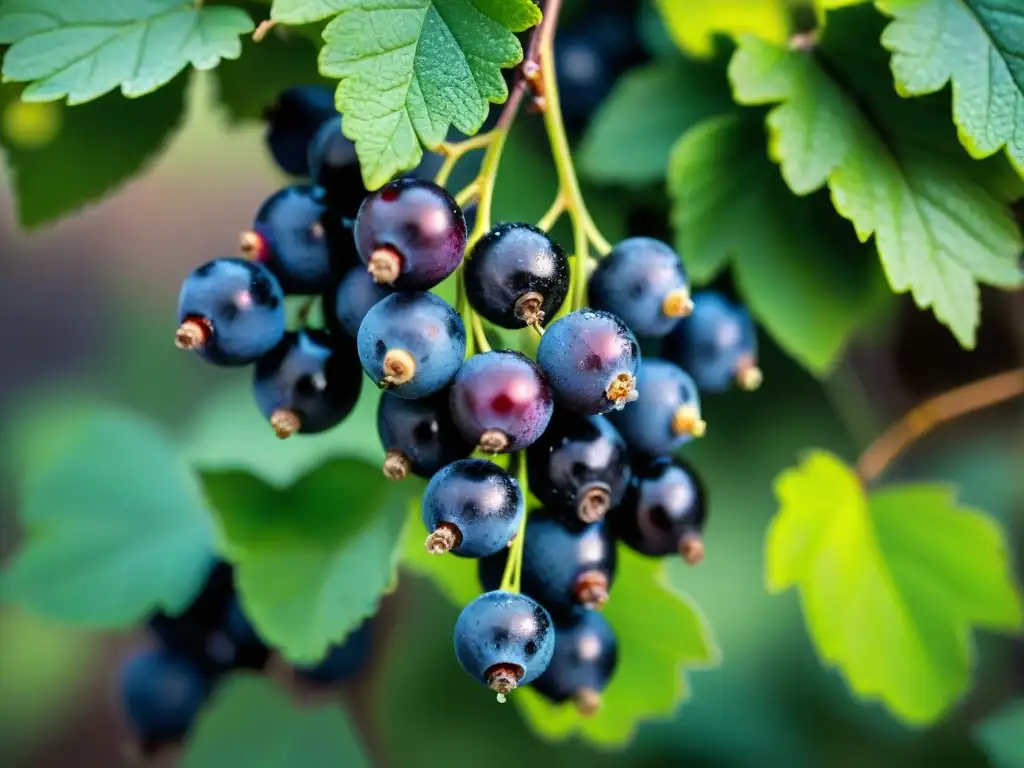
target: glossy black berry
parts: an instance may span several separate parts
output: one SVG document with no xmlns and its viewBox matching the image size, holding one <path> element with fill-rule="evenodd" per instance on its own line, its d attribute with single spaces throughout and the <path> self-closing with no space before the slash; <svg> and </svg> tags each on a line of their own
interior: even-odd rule
<svg viewBox="0 0 1024 768">
<path fill-rule="evenodd" d="M 376 283 L 361 264 L 347 271 L 334 292 L 325 298 L 324 305 L 328 316 L 327 327 L 334 332 L 345 332 L 353 338 L 357 337 L 360 324 L 367 313 L 373 306 L 391 294 L 391 290 Z"/>
<path fill-rule="evenodd" d="M 521 489 L 513 477 L 492 462 L 476 459 L 464 459 L 452 463 L 435 474 L 429 483 L 422 499 L 422 519 L 429 533 L 426 542 L 426 549 L 433 554 L 450 553 L 465 557 L 476 558 L 487 556 L 504 549 L 517 533 L 525 510 L 525 499 Z"/>
<path fill-rule="evenodd" d="M 267 109 L 264 116 L 267 122 L 265 140 L 274 160 L 285 173 L 294 176 L 309 176 L 308 148 L 318 129 L 328 118 L 338 116 L 334 101 L 334 90 L 325 84 L 289 88 L 279 95 L 274 105 Z"/>
<path fill-rule="evenodd" d="M 330 336 L 322 331 L 308 330 L 288 333 L 276 348 L 257 362 L 254 372 L 253 391 L 259 409 L 279 437 L 286 438 L 296 433 L 313 434 L 325 431 L 339 424 L 352 410 L 359 396 L 363 379 L 358 367 L 358 358 L 354 341 L 348 336 Z"/>
<path fill-rule="evenodd" d="M 636 337 L 620 319 L 608 312 L 586 309 L 570 313 L 552 324 L 541 339 L 537 354 L 538 364 L 547 376 L 558 402 L 566 408 L 586 414 L 598 414 L 624 407 L 639 396 L 634 376 L 640 361 L 640 349 Z"/>
<path fill-rule="evenodd" d="M 222 629 L 235 594 L 232 568 L 227 562 L 212 560 L 202 576 L 202 586 L 192 603 L 180 614 L 172 616 L 162 611 L 154 612 L 147 625 L 163 646 L 182 656 L 197 660 L 216 668 L 220 666 L 209 654 L 209 641 L 211 636 Z"/>
<path fill-rule="evenodd" d="M 650 462 L 642 462 L 634 467 L 634 475 L 622 504 L 609 515 L 609 524 L 617 537 L 625 544 L 639 553 L 650 556 L 662 556 L 678 552 L 689 564 L 698 564 L 705 554 L 702 533 L 707 517 L 707 498 L 703 484 L 693 468 L 682 460 L 664 457 Z"/>
<path fill-rule="evenodd" d="M 372 620 L 367 620 L 347 636 L 342 643 L 331 647 L 326 657 L 317 665 L 294 668 L 299 679 L 318 685 L 337 685 L 348 681 L 358 676 L 368 662 L 373 649 L 373 627 Z"/>
<path fill-rule="evenodd" d="M 448 390 L 445 389 L 425 398 L 410 401 L 384 392 L 379 402 L 377 416 L 378 435 L 386 453 L 383 471 L 390 480 L 401 480 L 411 474 L 428 479 L 451 462 L 468 457 L 473 452 L 473 445 L 460 435 L 451 417 Z"/>
<path fill-rule="evenodd" d="M 194 350 L 209 362 L 224 366 L 237 366 L 252 363 L 275 347 L 281 340 L 285 332 L 284 294 L 276 278 L 262 265 L 238 258 L 222 258 L 207 263 L 197 268 L 184 280 L 179 297 L 178 310 L 178 328 L 175 335 L 175 343 L 180 349 Z"/>
<path fill-rule="evenodd" d="M 257 212 L 252 229 L 241 235 L 241 250 L 247 258 L 265 265 L 275 276 L 286 293 L 296 295 L 318 294 L 327 290 L 342 268 L 357 263 L 353 238 L 340 217 L 327 208 L 322 189 L 309 185 L 293 185 L 282 189 L 267 198 Z"/>
<path fill-rule="evenodd" d="M 543 436 L 527 449 L 529 485 L 534 494 L 551 510 L 585 522 L 595 522 L 621 501 L 631 475 L 629 454 L 625 442 L 605 416 L 582 415 L 559 408 Z"/>
<path fill-rule="evenodd" d="M 693 310 L 688 281 L 678 254 L 664 242 L 646 237 L 632 237 L 619 242 L 606 257 L 600 260 L 589 280 L 589 299 L 592 307 L 610 312 L 619 317 L 636 335 L 644 337 L 661 337 L 671 331 L 680 320 Z"/>
<path fill-rule="evenodd" d="M 501 591 L 490 591 L 478 597 L 463 609 L 455 625 L 454 636 L 455 653 L 460 664 L 469 675 L 497 693 L 499 701 L 517 687 L 531 683 L 548 667 L 554 651 L 555 635 L 551 617 L 539 603 L 525 595 Z"/>
<path fill-rule="evenodd" d="M 537 364 L 521 353 L 508 350 L 498 350 L 475 355 L 461 366 L 451 387 L 450 402 L 452 417 L 462 436 L 486 453 L 503 453 L 521 449 L 531 444 L 543 434 L 549 423 L 553 409 L 551 389 Z"/>
<path fill-rule="evenodd" d="M 260 637 L 244 612 L 238 597 L 233 597 L 219 628 L 210 634 L 206 644 L 206 655 L 213 663 L 215 667 L 223 670 L 240 669 L 263 670 L 269 660 L 270 650 Z"/>
<path fill-rule="evenodd" d="M 608 417 L 618 430 L 635 455 L 653 458 L 674 453 L 682 446 L 705 433 L 706 425 L 701 416 L 701 404 L 697 385 L 689 375 L 675 364 L 660 359 L 644 358 L 637 372 L 637 387 L 645 396 L 628 408 L 609 413 Z"/>
<path fill-rule="evenodd" d="M 534 510 L 528 515 L 523 546 L 521 590 L 537 600 L 554 614 L 563 614 L 576 607 L 599 609 L 607 602 L 614 577 L 617 561 L 615 543 L 604 521 L 590 524 L 565 520 L 564 516 L 545 510 Z M 509 552 L 501 551 L 480 561 L 477 572 L 484 589 L 495 589 L 500 582 Z"/>
<path fill-rule="evenodd" d="M 618 646 L 615 634 L 607 619 L 600 612 L 577 609 L 567 616 L 555 618 L 555 650 L 547 670 L 533 682 L 533 688 L 553 703 L 573 702 L 582 715 L 592 715 L 600 708 L 601 695 L 615 671 L 618 660 Z"/>
<path fill-rule="evenodd" d="M 462 261 L 466 243 L 466 226 L 463 213 L 453 198 L 442 188 L 430 181 L 413 178 L 400 178 L 389 183 L 366 198 L 359 210 L 355 225 L 355 238 L 359 255 L 376 282 L 401 290 L 427 290 L 435 286 L 453 272 Z"/>
<path fill-rule="evenodd" d="M 529 224 L 514 223 L 498 225 L 478 241 L 466 261 L 465 276 L 467 297 L 475 310 L 495 325 L 511 329 L 534 325 L 544 325 L 552 319 L 562 305 L 569 289 L 570 273 L 568 261 L 562 249 L 541 230 Z"/>
<path fill-rule="evenodd" d="M 210 691 L 210 680 L 201 668 L 186 658 L 166 649 L 141 652 L 129 660 L 122 671 L 121 685 L 124 711 L 131 726 L 145 746 L 155 746 L 179 742 L 190 729 L 195 718 L 205 703 Z"/>
<path fill-rule="evenodd" d="M 308 152 L 308 163 L 313 183 L 323 188 L 330 207 L 342 216 L 354 217 L 367 193 L 364 186 L 354 144 L 342 131 L 342 118 L 336 113 L 320 125 L 309 143 Z"/>
</svg>

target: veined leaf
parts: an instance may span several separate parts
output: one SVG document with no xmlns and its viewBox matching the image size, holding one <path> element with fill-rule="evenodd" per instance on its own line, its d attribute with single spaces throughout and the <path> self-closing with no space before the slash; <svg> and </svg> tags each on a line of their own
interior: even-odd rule
<svg viewBox="0 0 1024 768">
<path fill-rule="evenodd" d="M 766 582 L 771 592 L 797 587 L 811 637 L 824 662 L 838 667 L 858 697 L 878 699 L 899 718 L 913 724 L 933 723 L 969 689 L 972 665 L 971 630 L 975 627 L 1016 633 L 1024 627 L 1024 617 L 1019 586 L 1014 582 L 1008 546 L 998 525 L 982 513 L 957 506 L 951 489 L 923 484 L 894 486 L 867 494 L 854 472 L 832 454 L 814 451 L 800 466 L 784 471 L 775 482 L 780 508 L 767 533 Z"/>
<path fill-rule="evenodd" d="M 655 0 L 664 20 L 665 25 L 673 39 L 684 53 L 699 56 L 711 56 L 714 51 L 714 35 L 719 34 L 741 35 L 750 34 L 775 42 L 784 42 L 789 35 L 788 0 L 715 0 L 711 2 L 683 2 L 679 0 Z"/>
</svg>

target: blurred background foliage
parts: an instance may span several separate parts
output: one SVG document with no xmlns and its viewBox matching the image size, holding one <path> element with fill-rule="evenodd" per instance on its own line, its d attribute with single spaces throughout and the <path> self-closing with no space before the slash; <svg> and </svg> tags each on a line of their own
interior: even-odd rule
<svg viewBox="0 0 1024 768">
<path fill-rule="evenodd" d="M 992 765 L 973 727 L 1024 692 L 1024 640 L 980 637 L 976 688 L 948 719 L 925 731 L 899 726 L 877 706 L 856 701 L 836 674 L 821 667 L 806 635 L 795 594 L 771 598 L 763 588 L 763 536 L 775 507 L 772 480 L 809 446 L 821 446 L 851 461 L 879 429 L 928 395 L 1024 361 L 1024 298 L 986 291 L 978 349 L 966 353 L 929 314 L 917 311 L 905 296 L 884 306 L 825 381 L 816 379 L 762 337 L 766 384 L 755 394 L 733 393 L 706 400 L 709 435 L 688 453 L 705 476 L 712 498 L 707 561 L 696 571 L 673 565 L 671 580 L 700 603 L 724 654 L 720 668 L 690 673 L 692 696 L 671 720 L 644 725 L 627 751 L 603 753 L 575 742 L 552 744 L 532 736 L 514 707 L 488 706 L 451 654 L 451 628 L 457 612 L 428 582 L 407 575 L 384 604 L 372 663 L 343 695 L 366 744 L 380 765 L 427 768 L 457 765 L 721 766 Z M 258 114 L 278 90 L 317 79 L 308 42 L 271 39 L 210 75 L 184 79 L 137 103 L 104 97 L 120 106 L 22 105 L 11 101 L 13 86 L 0 86 L 3 140 L 9 165 L 18 168 L 19 193 L 40 220 L 60 212 L 70 198 L 93 199 L 143 157 L 148 167 L 113 195 L 47 228 L 25 233 L 17 226 L 9 182 L 0 191 L 0 318 L 2 353 L 3 475 L 0 479 L 0 550 L 9 554 L 17 538 L 14 517 L 21 469 L 31 457 L 58 450 L 73 420 L 94 402 L 111 403 L 144 412 L 184 439 L 195 433 L 197 413 L 247 387 L 246 371 L 213 370 L 181 355 L 168 340 L 181 277 L 199 261 L 234 252 L 238 232 L 267 193 L 284 183 L 262 145 Z M 5 607 L 0 614 L 0 764 L 14 766 L 119 765 L 126 736 L 116 697 L 117 667 L 127 650 L 145 642 L 141 636 L 82 634 Z M 1019 565 L 1024 538 L 1024 412 L 1012 403 L 944 428 L 898 464 L 891 479 L 936 479 L 956 484 L 965 503 L 987 511 L 1009 528 Z M 556 183 L 545 147 L 525 118 L 507 148 L 495 204 L 495 220 L 536 220 L 545 211 Z M 667 232 L 667 200 L 659 185 L 623 193 L 615 188 L 587 188 L 593 214 L 608 237 Z M 663 30 L 643 11 L 652 50 L 669 50 Z M 245 434 L 216 434 L 227 450 Z M 726 273 L 714 286 L 735 293 Z M 176 104 L 188 105 L 175 132 Z M 163 137 L 164 152 L 153 153 L 154 137 Z"/>
</svg>

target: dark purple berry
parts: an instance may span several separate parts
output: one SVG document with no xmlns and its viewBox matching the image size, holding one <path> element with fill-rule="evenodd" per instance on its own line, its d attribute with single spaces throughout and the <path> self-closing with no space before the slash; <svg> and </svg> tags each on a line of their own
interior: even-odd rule
<svg viewBox="0 0 1024 768">
<path fill-rule="evenodd" d="M 701 405 L 697 385 L 689 375 L 673 363 L 657 359 L 645 358 L 637 371 L 637 388 L 644 393 L 643 397 L 628 408 L 608 414 L 609 418 L 635 454 L 651 458 L 674 453 L 682 446 L 705 433 L 706 425 L 701 416 Z"/>
<path fill-rule="evenodd" d="M 368 619 L 346 637 L 342 643 L 331 647 L 326 657 L 314 666 L 297 667 L 295 671 L 299 678 L 315 685 L 336 685 L 347 682 L 357 676 L 364 668 L 372 653 L 373 647 L 373 626 L 372 619 Z"/>
<path fill-rule="evenodd" d="M 377 417 L 378 436 L 387 453 L 383 469 L 385 475 L 392 480 L 402 480 L 411 473 L 428 479 L 448 464 L 467 457 L 473 452 L 473 445 L 460 436 L 450 415 L 449 392 L 445 389 L 425 398 L 410 401 L 384 392 L 379 402 Z"/>
<path fill-rule="evenodd" d="M 554 703 L 573 702 L 580 713 L 586 716 L 594 715 L 601 706 L 601 695 L 615 671 L 618 660 L 617 638 L 607 619 L 600 612 L 577 609 L 567 616 L 555 619 L 555 650 L 547 670 L 533 682 L 533 687 L 543 696 Z"/>
<path fill-rule="evenodd" d="M 326 199 L 332 210 L 345 217 L 354 217 L 367 193 L 364 186 L 354 144 L 342 131 L 342 118 L 335 114 L 320 125 L 309 144 L 308 153 L 308 164 L 313 182 L 325 190 Z"/>
<path fill-rule="evenodd" d="M 176 743 L 183 739 L 206 701 L 210 691 L 210 681 L 201 668 L 187 659 L 165 649 L 141 652 L 129 660 L 122 671 L 121 685 L 124 709 L 129 723 L 146 748 Z"/>
<path fill-rule="evenodd" d="M 274 160 L 285 173 L 294 176 L 309 177 L 308 147 L 319 127 L 329 118 L 337 116 L 334 98 L 334 89 L 326 85 L 312 85 L 289 88 L 279 95 L 274 105 L 266 110 L 267 129 L 265 139 Z"/>
<path fill-rule="evenodd" d="M 333 331 L 346 333 L 353 338 L 357 337 L 360 324 L 367 313 L 373 306 L 393 292 L 388 288 L 378 285 L 360 264 L 350 269 L 344 276 L 333 294 L 325 298 L 325 307 L 328 313 L 328 327 Z M 333 306 L 333 314 L 329 313 Z"/>
</svg>

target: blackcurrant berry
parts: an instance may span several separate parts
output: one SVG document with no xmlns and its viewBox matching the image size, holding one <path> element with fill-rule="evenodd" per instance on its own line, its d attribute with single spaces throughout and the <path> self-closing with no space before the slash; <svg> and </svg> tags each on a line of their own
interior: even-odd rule
<svg viewBox="0 0 1024 768">
<path fill-rule="evenodd" d="M 275 347 L 281 340 L 285 332 L 284 294 L 276 278 L 262 265 L 235 258 L 222 258 L 207 263 L 197 268 L 184 280 L 179 297 L 178 312 L 179 325 L 174 341 L 180 349 L 196 351 L 209 362 L 223 366 L 237 366 L 252 363 Z"/>
<path fill-rule="evenodd" d="M 366 198 L 360 208 L 355 222 L 355 239 L 359 254 L 376 282 L 402 290 L 429 290 L 457 269 L 463 258 L 466 242 L 466 226 L 463 213 L 453 198 L 442 188 L 427 180 L 411 178 L 400 178 L 389 183 Z"/>
<path fill-rule="evenodd" d="M 664 360 L 645 358 L 637 370 L 637 388 L 644 392 L 643 398 L 623 411 L 609 413 L 608 417 L 635 454 L 651 458 L 674 453 L 683 445 L 705 433 L 706 425 L 701 418 L 701 405 L 697 385 L 690 376 L 676 365 Z"/>
<path fill-rule="evenodd" d="M 523 449 L 538 439 L 548 426 L 553 410 L 551 390 L 544 375 L 534 362 L 521 353 L 507 350 L 497 350 L 476 355 L 467 360 L 458 371 L 450 392 L 451 415 L 463 437 L 479 446 L 480 450 L 487 453 L 502 453 Z"/>
<path fill-rule="evenodd" d="M 531 225 L 514 223 L 498 225 L 477 242 L 466 262 L 465 275 L 467 298 L 476 311 L 495 325 L 511 329 L 544 324 L 552 319 L 561 306 L 568 292 L 570 273 L 568 261 L 562 249 L 541 230 Z"/>
<path fill-rule="evenodd" d="M 337 425 L 352 411 L 359 396 L 363 379 L 358 370 L 355 344 L 349 336 L 332 337 L 322 331 L 306 330 L 288 333 L 277 347 L 258 361 L 254 369 L 253 390 L 257 405 L 279 438 L 287 438 L 296 433 L 313 434 L 325 431 Z"/>
<path fill-rule="evenodd" d="M 318 127 L 308 146 L 308 164 L 313 182 L 325 190 L 327 201 L 333 210 L 346 217 L 354 217 L 367 193 L 363 184 L 354 143 L 342 133 L 342 119 L 336 112 Z"/>
<path fill-rule="evenodd" d="M 599 609 L 607 602 L 617 563 L 617 554 L 614 541 L 603 521 L 590 524 L 565 520 L 563 516 L 547 510 L 534 510 L 529 514 L 525 528 L 522 567 L 522 591 L 540 602 L 553 613 L 563 614 L 577 606 Z M 500 584 L 508 554 L 506 549 L 480 561 L 477 568 L 480 581 L 484 589 L 494 589 Z"/>
<path fill-rule="evenodd" d="M 303 295 L 321 293 L 327 289 L 339 268 L 355 261 L 354 241 L 338 216 L 327 210 L 322 188 L 307 185 L 293 185 L 282 189 L 267 198 L 257 212 L 252 229 L 242 233 L 240 244 L 244 257 L 263 264 L 275 275 L 285 293 Z"/>
<path fill-rule="evenodd" d="M 367 312 L 377 303 L 392 293 L 388 288 L 378 285 L 360 264 L 352 268 L 344 275 L 333 295 L 325 297 L 324 303 L 329 317 L 328 327 L 335 332 L 344 332 L 355 338 L 358 334 L 359 327 Z M 333 314 L 330 313 L 333 306 Z"/>
<path fill-rule="evenodd" d="M 367 620 L 347 636 L 341 644 L 333 646 L 323 660 L 314 666 L 296 667 L 295 672 L 300 679 L 318 685 L 337 685 L 348 681 L 357 676 L 365 666 L 371 655 L 373 646 L 372 620 Z"/>
<path fill-rule="evenodd" d="M 123 669 L 121 682 L 124 710 L 130 724 L 143 743 L 149 746 L 177 743 L 186 735 L 197 715 L 205 703 L 210 691 L 210 680 L 201 668 L 166 648 L 140 653 L 129 660 Z"/>
<path fill-rule="evenodd" d="M 206 644 L 206 655 L 218 670 L 242 669 L 263 670 L 269 660 L 270 650 L 262 640 L 246 616 L 237 597 L 231 600 L 219 629 L 210 634 Z"/>
<path fill-rule="evenodd" d="M 552 511 L 559 511 L 584 522 L 596 522 L 621 501 L 631 475 L 628 450 L 623 439 L 605 416 L 589 416 L 558 409 L 550 425 L 541 438 L 527 449 L 529 485 L 535 495 Z"/>
<path fill-rule="evenodd" d="M 665 339 L 663 355 L 679 365 L 691 375 L 702 391 L 715 393 L 727 390 L 734 381 L 743 389 L 752 390 L 760 386 L 763 374 L 757 366 L 757 342 L 754 324 L 748 312 L 717 292 L 703 291 L 693 295 L 694 308 L 691 316 L 681 321 Z"/>
<path fill-rule="evenodd" d="M 617 316 L 637 335 L 643 337 L 660 337 L 666 335 L 684 317 L 692 311 L 688 281 L 678 254 L 669 246 L 661 241 L 646 237 L 632 237 L 619 242 L 607 256 L 599 261 L 589 280 L 589 300 L 594 308 L 609 311 Z"/>
<path fill-rule="evenodd" d="M 426 542 L 426 549 L 433 554 L 450 553 L 464 557 L 477 558 L 493 554 L 506 548 L 518 531 L 525 509 L 524 494 L 514 478 L 492 462 L 478 459 L 464 459 L 452 463 L 435 474 L 429 483 L 422 499 L 422 519 L 429 533 Z"/>
<path fill-rule="evenodd" d="M 540 340 L 537 355 L 538 364 L 546 374 L 557 399 L 565 408 L 588 414 L 598 414 L 622 407 L 636 399 L 639 393 L 635 385 L 635 373 L 640 360 L 640 350 L 636 337 L 620 319 L 608 312 L 586 309 L 565 315 L 551 325 Z"/>
<path fill-rule="evenodd" d="M 448 389 L 445 389 L 425 398 L 410 401 L 384 392 L 379 402 L 377 416 L 377 428 L 381 443 L 387 452 L 383 469 L 385 476 L 392 480 L 402 480 L 411 473 L 427 479 L 452 462 L 468 457 L 473 452 L 473 445 L 461 437 L 451 417 Z"/>
<path fill-rule="evenodd" d="M 533 687 L 546 698 L 555 703 L 574 702 L 579 712 L 587 716 L 595 714 L 601 704 L 601 695 L 614 673 L 618 660 L 617 638 L 607 619 L 599 612 L 577 609 L 567 616 L 555 619 L 555 650 L 547 670 L 533 682 Z"/>
<path fill-rule="evenodd" d="M 201 590 L 184 612 L 173 617 L 161 611 L 153 613 L 147 625 L 163 646 L 181 656 L 197 660 L 204 665 L 216 668 L 220 666 L 215 660 L 209 659 L 209 638 L 224 627 L 225 619 L 234 598 L 233 568 L 224 561 L 211 561 Z"/>
<path fill-rule="evenodd" d="M 264 116 L 267 122 L 265 140 L 276 163 L 287 174 L 294 176 L 309 176 L 308 148 L 319 127 L 330 117 L 337 117 L 333 89 L 325 85 L 291 87 L 279 95 L 274 105 L 267 109 Z"/>
<path fill-rule="evenodd" d="M 431 293 L 401 292 L 387 297 L 372 307 L 363 319 L 357 336 L 359 356 L 364 370 L 373 381 L 398 396 L 409 399 L 421 398 L 439 391 L 451 382 L 463 361 L 466 347 L 465 327 L 459 315 L 443 300 Z"/>
<path fill-rule="evenodd" d="M 517 687 L 531 683 L 548 667 L 554 651 L 555 635 L 551 617 L 540 604 L 525 595 L 501 591 L 491 591 L 479 596 L 464 608 L 457 619 L 454 632 L 455 653 L 460 664 L 469 675 L 498 694 L 498 701 L 505 702 L 505 696 Z"/>
<path fill-rule="evenodd" d="M 693 468 L 682 460 L 664 457 L 650 462 L 642 462 L 634 467 L 634 475 L 622 504 L 609 515 L 609 524 L 617 537 L 625 544 L 639 553 L 650 556 L 662 556 L 677 552 L 692 566 L 703 560 L 705 550 L 701 534 L 706 521 L 707 513 L 705 488 Z"/>
</svg>

